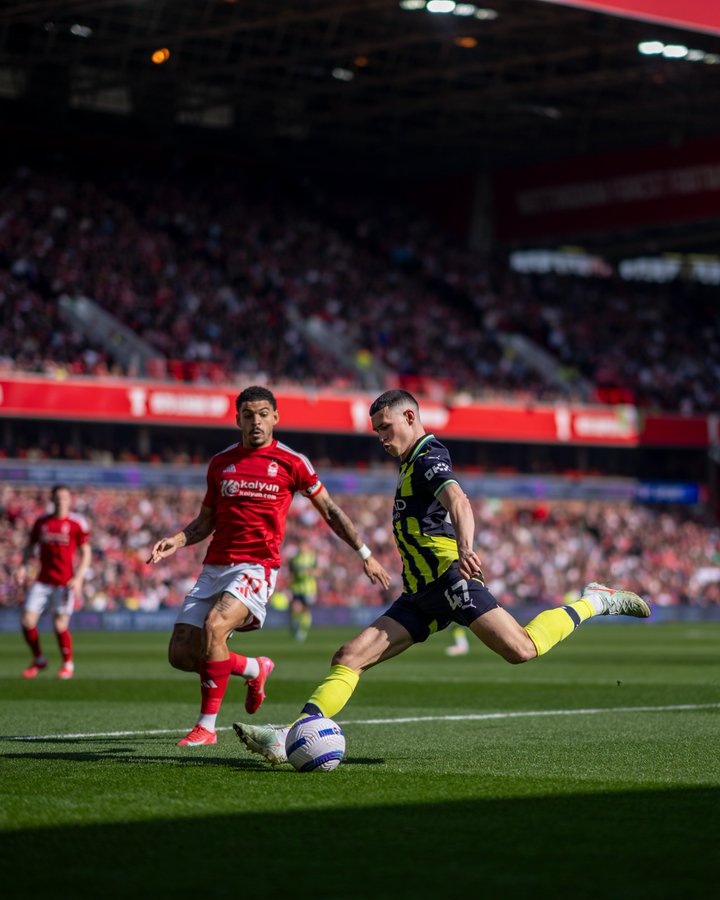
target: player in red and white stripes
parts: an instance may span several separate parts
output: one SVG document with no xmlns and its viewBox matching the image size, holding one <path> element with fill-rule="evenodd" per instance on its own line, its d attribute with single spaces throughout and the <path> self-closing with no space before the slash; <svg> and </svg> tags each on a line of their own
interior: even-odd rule
<svg viewBox="0 0 720 900">
<path fill-rule="evenodd" d="M 232 633 L 259 629 L 264 623 L 267 603 L 273 591 L 280 563 L 279 551 L 285 531 L 287 514 L 294 494 L 300 492 L 307 496 L 333 531 L 361 556 L 367 578 L 388 588 L 390 576 L 359 537 L 351 520 L 333 501 L 307 458 L 274 438 L 273 432 L 279 418 L 275 396 L 265 387 L 253 386 L 244 390 L 236 399 L 237 421 L 243 439 L 215 455 L 208 466 L 206 494 L 197 517 L 176 535 L 163 538 L 154 545 L 148 562 L 156 563 L 182 548 L 212 536 L 200 576 L 188 594 L 176 620 L 169 647 L 169 661 L 174 668 L 200 673 L 202 707 L 195 727 L 178 743 L 182 746 L 216 744 L 216 720 L 231 674 L 241 675 L 247 682 L 246 712 L 255 713 L 265 698 L 264 685 L 275 664 L 269 657 L 246 657 L 230 651 L 226 642 Z"/>
</svg>

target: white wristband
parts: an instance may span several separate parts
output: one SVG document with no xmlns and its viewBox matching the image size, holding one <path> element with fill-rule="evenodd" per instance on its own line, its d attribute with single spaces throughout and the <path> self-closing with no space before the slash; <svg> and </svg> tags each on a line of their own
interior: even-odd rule
<svg viewBox="0 0 720 900">
<path fill-rule="evenodd" d="M 369 547 L 364 543 L 357 551 L 364 562 L 373 554 Z"/>
</svg>

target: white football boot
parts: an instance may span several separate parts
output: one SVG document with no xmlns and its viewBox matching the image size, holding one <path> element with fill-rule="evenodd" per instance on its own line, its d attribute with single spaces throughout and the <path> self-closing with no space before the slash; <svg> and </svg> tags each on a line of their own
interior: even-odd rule
<svg viewBox="0 0 720 900">
<path fill-rule="evenodd" d="M 652 614 L 649 604 L 638 595 L 629 591 L 613 589 L 592 581 L 583 590 L 582 597 L 591 601 L 595 605 L 598 615 L 625 615 L 640 618 L 647 618 Z"/>
<path fill-rule="evenodd" d="M 261 755 L 269 762 L 274 765 L 287 762 L 287 757 L 285 747 L 285 739 L 290 727 L 284 727 L 269 725 L 250 725 L 237 722 L 232 725 L 240 740 L 251 752 Z"/>
</svg>

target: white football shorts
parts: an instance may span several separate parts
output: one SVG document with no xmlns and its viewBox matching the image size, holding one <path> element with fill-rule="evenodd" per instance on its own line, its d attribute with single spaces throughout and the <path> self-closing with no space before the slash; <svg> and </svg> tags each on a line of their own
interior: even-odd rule
<svg viewBox="0 0 720 900">
<path fill-rule="evenodd" d="M 41 615 L 49 608 L 54 614 L 71 616 L 74 610 L 75 602 L 74 593 L 65 586 L 50 585 L 36 581 L 31 586 L 26 596 L 23 610 Z"/>
<path fill-rule="evenodd" d="M 253 618 L 235 631 L 251 631 L 261 628 L 265 620 L 267 603 L 274 590 L 278 573 L 277 569 L 267 570 L 263 565 L 251 563 L 240 563 L 231 566 L 205 565 L 197 581 L 186 597 L 176 619 L 174 624 L 187 624 L 201 628 L 211 607 L 222 594 L 227 592 L 241 601 L 248 609 Z"/>
</svg>

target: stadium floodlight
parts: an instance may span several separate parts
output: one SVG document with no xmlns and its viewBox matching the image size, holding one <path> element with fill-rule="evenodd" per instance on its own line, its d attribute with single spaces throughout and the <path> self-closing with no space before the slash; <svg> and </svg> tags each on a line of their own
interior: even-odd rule
<svg viewBox="0 0 720 900">
<path fill-rule="evenodd" d="M 399 5 L 402 9 L 411 11 L 414 10 L 424 9 L 426 4 L 426 0 L 400 0 Z"/>
<path fill-rule="evenodd" d="M 661 54 L 665 48 L 665 44 L 660 41 L 645 41 L 638 44 L 638 51 L 644 55 L 654 55 Z"/>
<path fill-rule="evenodd" d="M 351 70 L 341 67 L 337 67 L 332 70 L 332 77 L 338 80 L 348 82 L 353 80 L 355 76 Z"/>
<path fill-rule="evenodd" d="M 662 51 L 662 55 L 668 58 L 682 59 L 688 55 L 689 50 L 688 46 L 671 44 L 672 45 L 666 45 Z"/>
<path fill-rule="evenodd" d="M 690 49 L 685 59 L 689 61 L 703 61 L 706 55 L 704 51 L 695 49 Z"/>
<path fill-rule="evenodd" d="M 474 15 L 477 19 L 490 21 L 498 18 L 499 14 L 496 10 L 489 8 L 480 8 L 475 11 Z"/>
<path fill-rule="evenodd" d="M 156 50 L 152 53 L 151 58 L 152 62 L 157 65 L 161 65 L 169 59 L 171 54 L 169 48 L 161 48 Z"/>
<path fill-rule="evenodd" d="M 93 33 L 92 28 L 79 24 L 74 24 L 70 26 L 70 33 L 75 36 L 83 38 L 87 38 L 91 37 Z"/>
<path fill-rule="evenodd" d="M 477 12 L 477 8 L 474 4 L 468 3 L 456 3 L 453 13 L 455 16 L 466 17 L 472 16 Z"/>
<path fill-rule="evenodd" d="M 426 5 L 427 12 L 438 14 L 449 14 L 453 12 L 456 6 L 455 0 L 429 0 Z"/>
</svg>

